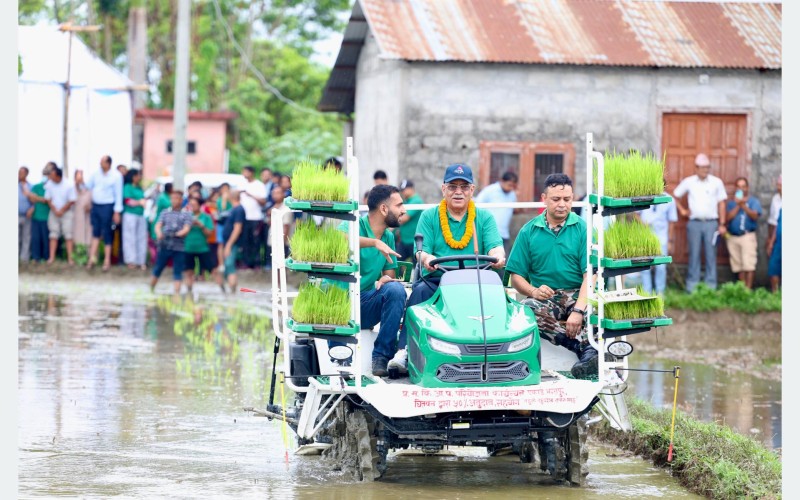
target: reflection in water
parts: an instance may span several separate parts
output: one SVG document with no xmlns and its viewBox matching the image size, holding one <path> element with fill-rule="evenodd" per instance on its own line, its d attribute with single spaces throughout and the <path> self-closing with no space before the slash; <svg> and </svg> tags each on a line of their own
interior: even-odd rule
<svg viewBox="0 0 800 500">
<path fill-rule="evenodd" d="M 445 457 L 389 456 L 389 471 L 384 480 L 373 484 L 358 484 L 318 458 L 292 455 L 286 462 L 281 423 L 243 413 L 244 406 L 264 406 L 271 369 L 273 335 L 267 315 L 249 313 L 244 305 L 212 304 L 168 297 L 147 300 L 115 283 L 113 293 L 127 298 L 120 298 L 79 287 L 62 295 L 33 291 L 19 296 L 19 481 L 20 495 L 102 497 L 117 495 L 140 498 L 182 497 L 343 498 L 504 498 L 510 495 L 535 496 L 546 498 L 597 498 L 612 495 L 629 498 L 692 498 L 667 474 L 634 457 L 619 456 L 620 451 L 593 444 L 591 451 L 589 485 L 582 489 L 551 485 L 535 466 L 521 464 L 512 456 L 488 458 L 482 451 L 465 456 Z"/>
<path fill-rule="evenodd" d="M 679 409 L 701 420 L 712 421 L 727 425 L 739 433 L 748 435 L 773 449 L 781 448 L 781 405 L 781 382 L 761 379 L 742 373 L 728 374 L 709 366 L 681 362 L 678 398 Z M 674 389 L 674 379 L 671 374 L 643 372 L 632 372 L 629 380 L 631 395 L 650 402 L 660 408 L 672 408 Z M 644 359 L 635 352 L 631 356 L 630 367 L 640 369 L 672 370 L 674 365 L 668 361 Z"/>
</svg>

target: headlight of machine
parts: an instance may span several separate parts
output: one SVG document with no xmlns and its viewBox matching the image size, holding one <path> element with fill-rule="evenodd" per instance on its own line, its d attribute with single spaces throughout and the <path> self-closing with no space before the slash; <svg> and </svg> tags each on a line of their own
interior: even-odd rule
<svg viewBox="0 0 800 500">
<path fill-rule="evenodd" d="M 526 349 L 532 345 L 533 335 L 528 335 L 522 338 L 511 342 L 508 348 L 508 352 L 517 352 Z"/>
<path fill-rule="evenodd" d="M 447 354 L 460 355 L 461 351 L 459 347 L 455 344 L 443 341 L 433 337 L 428 337 L 429 344 L 431 348 L 441 353 Z"/>
</svg>

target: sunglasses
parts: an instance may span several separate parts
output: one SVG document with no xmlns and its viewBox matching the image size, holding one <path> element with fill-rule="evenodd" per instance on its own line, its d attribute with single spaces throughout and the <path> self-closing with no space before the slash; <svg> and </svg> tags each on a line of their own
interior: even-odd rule
<svg viewBox="0 0 800 500">
<path fill-rule="evenodd" d="M 453 193 L 457 191 L 460 191 L 465 193 L 469 191 L 471 184 L 448 184 L 447 183 L 446 188 L 449 192 Z"/>
</svg>

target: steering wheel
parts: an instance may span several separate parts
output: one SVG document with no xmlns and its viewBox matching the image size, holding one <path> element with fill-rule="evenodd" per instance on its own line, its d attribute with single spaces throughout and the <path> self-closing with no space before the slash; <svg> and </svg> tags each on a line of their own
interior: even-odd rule
<svg viewBox="0 0 800 500">
<path fill-rule="evenodd" d="M 439 265 L 438 269 L 439 269 L 445 272 L 450 271 L 468 269 L 479 269 L 484 270 L 489 268 L 493 264 L 498 262 L 498 258 L 487 255 L 458 255 L 454 256 L 448 256 L 435 258 L 428 263 L 432 266 L 446 262 L 458 262 L 458 266 L 452 265 Z M 472 264 L 465 264 L 471 260 Z"/>
</svg>

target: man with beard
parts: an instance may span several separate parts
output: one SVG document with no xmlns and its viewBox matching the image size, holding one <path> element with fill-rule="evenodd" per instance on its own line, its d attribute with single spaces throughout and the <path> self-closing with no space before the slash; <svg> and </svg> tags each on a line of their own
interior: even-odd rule
<svg viewBox="0 0 800 500">
<path fill-rule="evenodd" d="M 361 278 L 360 283 L 361 329 L 371 329 L 380 322 L 379 332 L 375 341 L 372 356 L 372 373 L 376 376 L 387 376 L 387 361 L 393 357 L 396 351 L 397 336 L 404 310 L 406 295 L 404 288 L 396 279 L 397 259 L 399 255 L 395 250 L 395 237 L 390 229 L 399 227 L 399 220 L 406 214 L 401 196 L 397 187 L 388 185 L 378 185 L 371 189 L 367 202 L 369 213 L 359 219 L 360 268 Z M 347 231 L 348 223 L 344 222 L 339 226 L 340 230 Z M 337 345 L 334 341 L 329 345 Z"/>
<path fill-rule="evenodd" d="M 505 253 L 502 239 L 498 231 L 494 217 L 488 210 L 476 208 L 472 198 L 475 189 L 471 167 L 458 163 L 450 165 L 446 169 L 441 187 L 443 198 L 437 207 L 433 207 L 422 212 L 415 231 L 423 236 L 422 248 L 417 257 L 422 266 L 422 273 L 426 278 L 415 283 L 406 305 L 408 307 L 424 302 L 433 296 L 438 287 L 441 272 L 437 266 L 431 266 L 429 262 L 439 257 L 480 254 L 495 257 L 498 261 L 490 266 L 500 270 L 505 264 Z M 404 325 L 400 335 L 398 352 L 388 365 L 403 374 L 407 372 L 406 330 Z"/>
<path fill-rule="evenodd" d="M 520 302 L 534 309 L 541 337 L 556 345 L 563 346 L 576 354 L 578 358 L 571 371 L 576 378 L 584 378 L 597 373 L 597 351 L 589 345 L 588 340 L 580 338 L 587 303 L 588 283 L 586 272 L 586 225 L 584 220 L 572 212 L 573 192 L 571 179 L 566 174 L 551 174 L 546 179 L 541 201 L 546 204 L 544 212 L 530 221 L 520 230 L 509 257 L 507 269 L 511 275 L 511 284 L 525 299 Z"/>
</svg>

